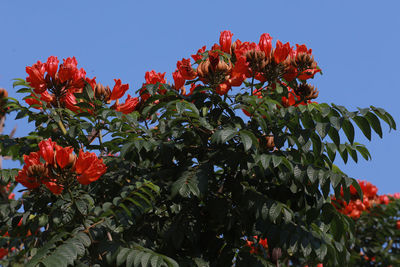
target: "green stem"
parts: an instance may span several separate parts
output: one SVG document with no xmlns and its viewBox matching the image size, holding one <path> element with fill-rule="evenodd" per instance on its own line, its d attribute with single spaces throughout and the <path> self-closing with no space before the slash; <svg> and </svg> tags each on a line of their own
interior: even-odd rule
<svg viewBox="0 0 400 267">
<path fill-rule="evenodd" d="M 61 120 L 61 119 L 57 122 L 60 128 L 64 135 L 68 134 L 67 133 L 66 129 L 62 121 Z"/>
</svg>

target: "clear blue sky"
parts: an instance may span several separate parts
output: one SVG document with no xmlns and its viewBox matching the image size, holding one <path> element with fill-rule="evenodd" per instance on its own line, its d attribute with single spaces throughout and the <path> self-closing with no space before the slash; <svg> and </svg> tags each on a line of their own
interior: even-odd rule
<svg viewBox="0 0 400 267">
<path fill-rule="evenodd" d="M 61 58 L 76 56 L 79 66 L 86 70 L 89 77 L 95 76 L 100 83 L 113 85 L 113 78 L 120 78 L 131 85 L 130 94 L 138 89 L 144 80 L 145 72 L 152 69 L 169 74 L 175 70 L 176 61 L 188 56 L 204 45 L 210 46 L 218 40 L 220 31 L 229 30 L 242 41 L 258 41 L 261 34 L 265 32 L 284 42 L 304 44 L 311 48 L 324 74 L 311 81 L 321 90 L 317 102 L 337 103 L 352 109 L 372 105 L 382 107 L 391 113 L 400 127 L 400 85 L 398 81 L 400 57 L 398 46 L 400 39 L 400 1 L 323 1 L 319 0 L 291 1 L 139 1 L 65 1 L 27 1 L 1 0 L 0 5 L 0 86 L 7 89 L 12 97 L 17 97 L 13 91 L 11 78 L 26 78 L 25 66 L 34 64 L 37 60 L 45 61 L 50 54 Z M 388 132 L 388 127 L 384 127 L 384 140 L 374 135 L 371 143 L 359 134 L 355 136 L 358 141 L 367 145 L 373 157 L 372 161 L 367 162 L 362 159 L 358 164 L 349 163 L 345 165 L 338 159 L 338 165 L 351 177 L 365 179 L 377 185 L 380 193 L 392 193 L 400 191 L 399 159 L 400 137 L 399 131 Z M 22 136 L 34 128 L 21 121 L 15 121 L 10 115 L 6 127 L 6 134 L 18 123 L 17 136 Z M 16 167 L 15 163 L 6 161 L 4 167 Z"/>
</svg>

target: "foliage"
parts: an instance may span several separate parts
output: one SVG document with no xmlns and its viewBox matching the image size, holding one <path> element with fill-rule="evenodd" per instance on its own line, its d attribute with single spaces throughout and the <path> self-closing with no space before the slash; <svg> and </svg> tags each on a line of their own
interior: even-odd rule
<svg viewBox="0 0 400 267">
<path fill-rule="evenodd" d="M 354 248 L 364 246 L 358 238 L 365 229 L 354 224 L 353 219 L 337 211 L 331 203 L 331 189 L 337 199 L 351 200 L 350 185 L 362 195 L 358 182 L 341 171 L 333 162 L 338 154 L 346 163 L 350 157 L 357 163 L 359 155 L 368 160 L 371 156 L 366 147 L 355 141 L 355 125 L 370 140 L 373 131 L 382 137 L 382 121 L 395 130 L 396 125 L 391 115 L 381 108 L 372 107 L 351 111 L 340 105 L 312 102 L 318 95 L 317 89 L 306 82 L 321 71 L 306 45 L 297 45 L 295 49 L 278 41 L 274 49 L 268 34 L 262 34 L 259 44 L 231 40 L 232 34 L 226 30 L 221 33 L 220 42 L 207 51 L 205 46 L 192 56 L 197 67 L 193 68 L 189 59 L 178 60 L 173 86 L 167 83 L 163 73 L 146 72 L 146 82 L 138 91 L 139 97 L 128 97 L 122 105 L 119 100 L 130 87 L 117 79 L 112 90 L 87 77 L 83 69 L 78 69 L 76 58 L 67 58 L 60 66 L 57 57 L 51 57 L 44 63 L 38 62 L 27 68 L 28 79 L 16 79 L 14 84 L 25 97 L 28 107 L 10 97 L 7 102 L 8 112 L 17 112 L 17 119 L 26 117 L 36 128 L 24 138 L 12 138 L 6 135 L 1 136 L 1 156 L 10 156 L 25 163 L 22 173 L 39 185 L 28 187 L 20 199 L 3 199 L 0 206 L 1 244 L 9 253 L 1 262 L 5 267 L 12 263 L 33 266 L 75 265 L 106 266 L 228 266 L 314 265 L 321 263 L 331 266 L 345 265 L 354 260 Z M 92 164 L 105 164 L 107 171 L 103 174 L 86 171 L 86 175 L 95 175 L 95 179 L 75 182 L 84 172 L 77 167 L 81 149 L 98 153 L 88 164 L 88 169 L 95 171 Z M 15 184 L 14 170 L 1 170 L 1 185 Z M 59 163 L 57 146 L 72 149 Z M 383 212 L 397 217 L 399 207 L 391 204 Z M 39 155 L 34 165 L 40 166 L 41 172 L 34 172 L 28 155 Z M 63 190 L 53 191 L 48 185 L 49 181 Z M 56 142 L 45 149 L 40 144 Z M 364 227 L 372 227 L 374 223 L 367 223 Z"/>
</svg>

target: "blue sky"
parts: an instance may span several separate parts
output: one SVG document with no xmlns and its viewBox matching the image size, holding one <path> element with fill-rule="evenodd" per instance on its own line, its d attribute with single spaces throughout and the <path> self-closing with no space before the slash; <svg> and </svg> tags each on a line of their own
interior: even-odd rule
<svg viewBox="0 0 400 267">
<path fill-rule="evenodd" d="M 343 105 L 350 109 L 372 105 L 384 108 L 391 113 L 400 127 L 400 85 L 398 81 L 400 56 L 397 46 L 400 40 L 399 1 L 323 1 L 319 0 L 301 1 L 241 1 L 143 1 L 55 1 L 27 1 L 1 0 L 0 5 L 0 87 L 6 88 L 12 97 L 22 98 L 12 91 L 12 78 L 26 78 L 25 66 L 34 64 L 37 60 L 45 61 L 50 54 L 63 58 L 75 55 L 78 61 L 78 67 L 83 67 L 89 77 L 95 76 L 100 83 L 113 85 L 113 78 L 121 78 L 122 82 L 131 84 L 130 94 L 137 90 L 144 80 L 145 72 L 153 69 L 158 72 L 166 72 L 169 76 L 175 69 L 176 61 L 188 57 L 204 44 L 209 47 L 218 40 L 220 31 L 229 30 L 234 34 L 233 39 L 258 42 L 260 34 L 267 32 L 277 41 L 305 44 L 311 49 L 324 74 L 311 81 L 321 90 L 317 101 Z M 337 163 L 350 177 L 368 180 L 377 185 L 380 193 L 400 192 L 400 178 L 398 172 L 400 140 L 399 131 L 388 132 L 388 127 L 384 127 L 384 139 L 374 135 L 371 142 L 356 133 L 356 140 L 367 145 L 373 157 L 371 161 L 360 160 L 358 164 L 349 163 L 345 166 L 339 159 Z M 22 136 L 34 128 L 15 120 L 10 115 L 6 127 L 6 134 L 18 123 L 17 136 Z M 15 163 L 4 161 L 4 167 L 17 167 Z"/>
</svg>

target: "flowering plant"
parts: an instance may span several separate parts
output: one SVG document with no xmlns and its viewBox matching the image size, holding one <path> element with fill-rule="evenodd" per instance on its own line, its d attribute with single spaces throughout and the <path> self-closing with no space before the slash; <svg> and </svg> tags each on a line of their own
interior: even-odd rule
<svg viewBox="0 0 400 267">
<path fill-rule="evenodd" d="M 35 125 L 35 130 L 25 137 L 0 136 L 0 153 L 23 163 L 22 169 L 1 170 L 1 183 L 15 186 L 18 182 L 24 187 L 22 197 L 15 199 L 5 198 L 0 207 L 0 232 L 3 257 L 1 264 L 8 266 L 13 262 L 30 266 L 78 265 L 101 266 L 268 266 L 279 264 L 297 266 L 324 264 L 328 266 L 346 265 L 350 260 L 355 242 L 354 220 L 341 212 L 340 203 L 352 203 L 354 190 L 362 197 L 362 185 L 342 172 L 334 163 L 337 153 L 346 162 L 350 156 L 356 162 L 359 155 L 369 160 L 370 154 L 364 145 L 355 142 L 355 124 L 369 140 L 372 130 L 382 137 L 381 121 L 395 129 L 396 125 L 391 115 L 381 108 L 371 107 L 352 112 L 341 106 L 314 102 L 320 93 L 310 81 L 322 72 L 307 45 L 273 42 L 269 34 L 262 34 L 258 43 L 234 40 L 231 32 L 223 31 L 217 44 L 208 49 L 204 46 L 191 56 L 178 61 L 169 83 L 165 73 L 150 71 L 145 73 L 145 83 L 135 92 L 128 92 L 129 86 L 116 79 L 112 89 L 87 76 L 85 70 L 78 69 L 75 57 L 65 59 L 60 63 L 57 57 L 51 56 L 43 63 L 39 61 L 26 69 L 27 79 L 17 79 L 14 84 L 25 97 L 25 104 L 9 97 L 4 105 L 6 113 L 17 112 L 17 119 L 26 118 Z M 335 192 L 336 208 L 332 205 L 331 189 Z"/>
</svg>

